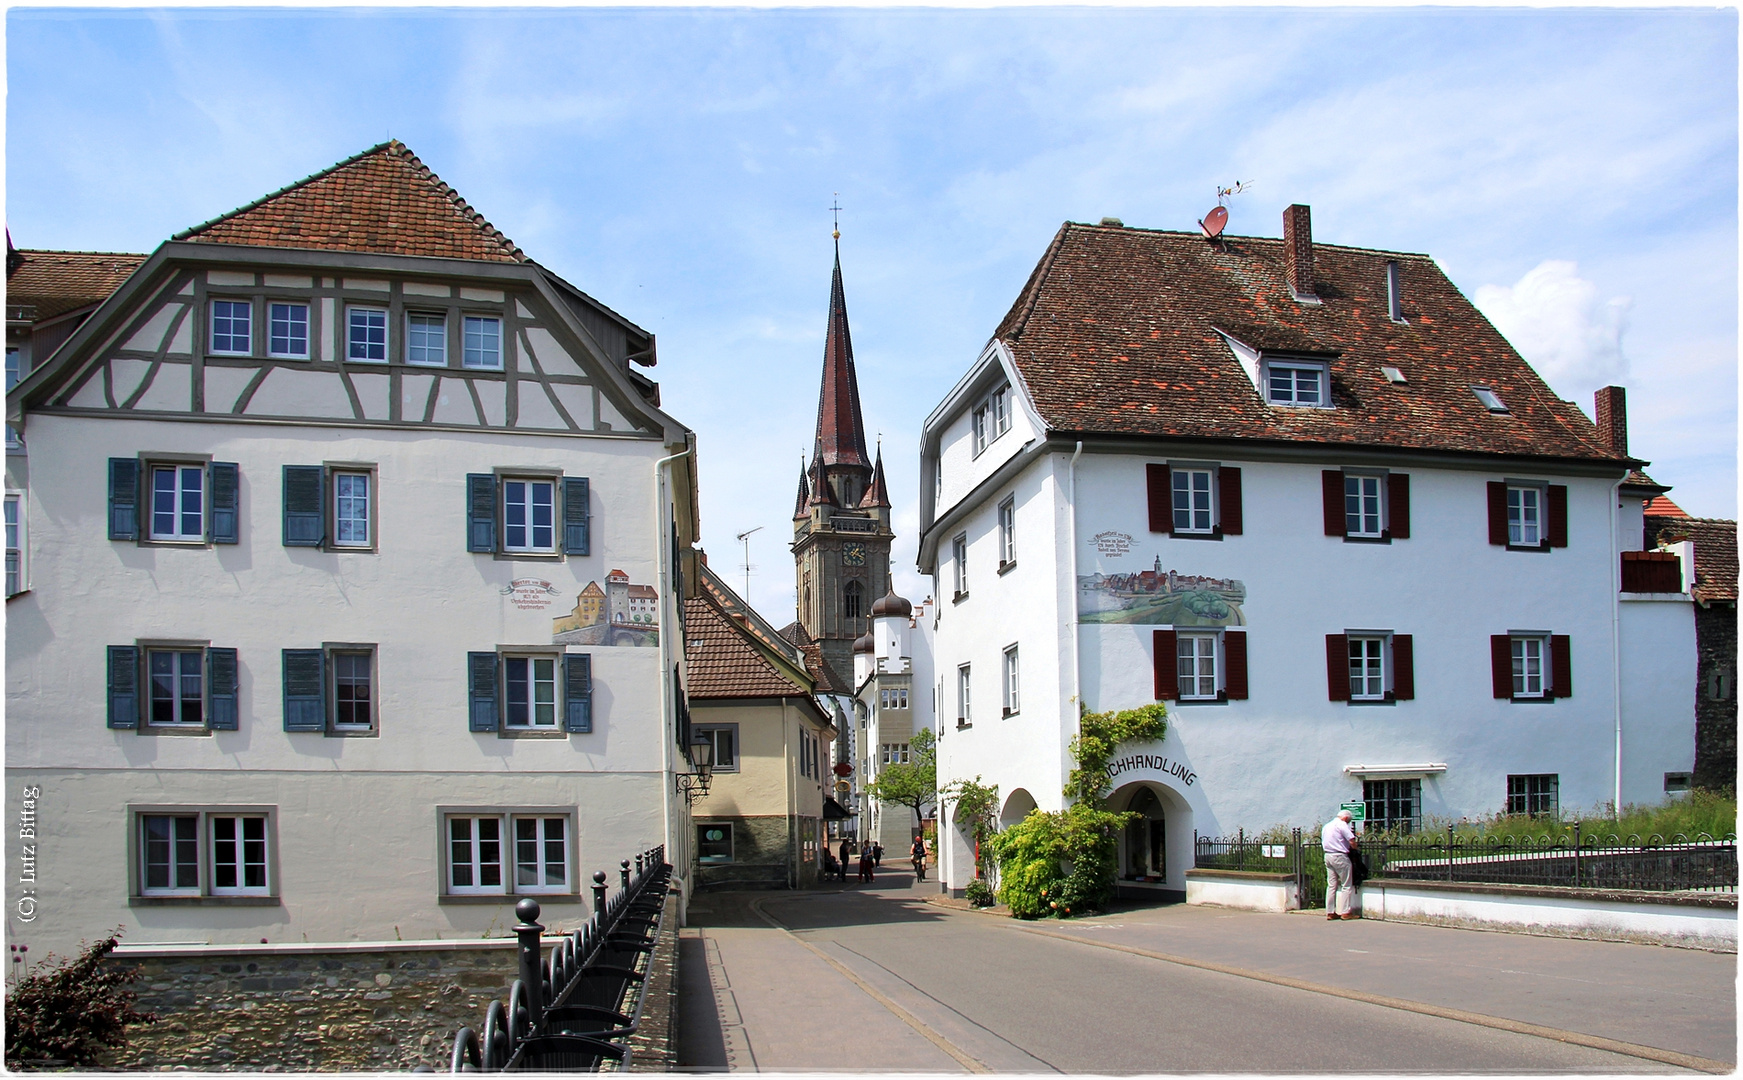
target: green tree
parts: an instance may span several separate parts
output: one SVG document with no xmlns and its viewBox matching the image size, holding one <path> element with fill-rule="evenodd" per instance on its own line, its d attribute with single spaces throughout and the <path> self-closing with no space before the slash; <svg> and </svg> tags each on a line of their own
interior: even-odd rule
<svg viewBox="0 0 1743 1080">
<path fill-rule="evenodd" d="M 86 945 L 76 958 L 50 956 L 30 974 L 16 981 L 6 992 L 5 1063 L 15 1069 L 40 1061 L 56 1061 L 80 1068 L 98 1067 L 103 1049 L 125 1045 L 127 1025 L 152 1022 L 156 1017 L 133 1008 L 138 995 L 130 988 L 138 974 L 132 969 L 103 962 L 105 957 L 117 947 L 119 927 L 111 937 Z"/>
<path fill-rule="evenodd" d="M 914 811 L 916 829 L 923 825 L 925 808 L 937 802 L 936 750 L 933 732 L 923 728 L 910 739 L 910 762 L 887 764 L 875 779 L 864 785 L 867 795 L 881 802 L 906 806 Z"/>
</svg>

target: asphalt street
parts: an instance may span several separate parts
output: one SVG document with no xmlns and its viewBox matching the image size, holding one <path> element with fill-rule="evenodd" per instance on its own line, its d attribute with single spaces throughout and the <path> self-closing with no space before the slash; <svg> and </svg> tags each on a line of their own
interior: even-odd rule
<svg viewBox="0 0 1743 1080">
<path fill-rule="evenodd" d="M 706 894 L 695 899 L 681 941 L 680 1064 L 697 1071 L 1096 1073 L 1655 1073 L 1735 1067 L 1735 954 L 1365 921 L 1331 922 L 1314 915 L 1271 915 L 1183 905 L 1125 910 L 1082 920 L 1029 923 L 926 904 L 937 886 L 890 867 L 871 885 L 828 886 L 814 891 Z"/>
</svg>

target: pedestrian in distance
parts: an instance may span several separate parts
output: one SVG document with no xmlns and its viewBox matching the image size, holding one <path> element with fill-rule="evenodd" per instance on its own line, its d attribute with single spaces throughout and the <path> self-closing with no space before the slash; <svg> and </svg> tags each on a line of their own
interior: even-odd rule
<svg viewBox="0 0 1743 1080">
<path fill-rule="evenodd" d="M 923 837 L 916 836 L 911 847 L 911 857 L 917 881 L 925 882 L 925 871 L 926 849 Z"/>
<path fill-rule="evenodd" d="M 883 845 L 878 841 L 874 841 L 872 847 L 872 851 L 874 866 L 881 866 L 881 857 L 883 853 Z"/>
<path fill-rule="evenodd" d="M 1351 825 L 1352 815 L 1349 810 L 1343 810 L 1322 830 L 1322 843 L 1327 873 L 1327 887 L 1326 902 L 1327 918 L 1333 920 L 1352 920 L 1361 917 L 1352 912 L 1354 889 L 1352 862 L 1352 853 L 1357 849 L 1359 842 Z"/>
<path fill-rule="evenodd" d="M 851 841 L 845 837 L 840 844 L 839 869 L 839 880 L 844 883 L 847 881 L 847 869 L 851 848 Z"/>
<path fill-rule="evenodd" d="M 870 846 L 862 844 L 859 856 L 859 881 L 867 883 L 874 882 L 872 852 Z"/>
</svg>

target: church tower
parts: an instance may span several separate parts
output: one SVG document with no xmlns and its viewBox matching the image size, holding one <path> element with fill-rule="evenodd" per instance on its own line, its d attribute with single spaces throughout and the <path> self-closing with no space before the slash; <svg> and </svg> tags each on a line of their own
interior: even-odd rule
<svg viewBox="0 0 1743 1080">
<path fill-rule="evenodd" d="M 852 678 L 854 640 L 871 630 L 871 604 L 890 590 L 891 510 L 879 448 L 875 462 L 867 454 L 842 281 L 838 230 L 814 447 L 809 465 L 801 468 L 794 517 L 794 552 L 800 623 L 810 637 L 821 645 L 824 658 L 844 680 Z"/>
</svg>

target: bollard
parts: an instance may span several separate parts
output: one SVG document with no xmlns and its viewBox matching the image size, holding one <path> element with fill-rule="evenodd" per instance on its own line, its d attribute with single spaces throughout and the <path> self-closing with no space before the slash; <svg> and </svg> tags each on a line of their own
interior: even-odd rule
<svg viewBox="0 0 1743 1080">
<path fill-rule="evenodd" d="M 629 860 L 625 859 L 621 863 L 620 875 L 621 881 L 621 888 L 627 892 L 630 887 L 631 880 L 630 865 Z"/>
<path fill-rule="evenodd" d="M 606 904 L 606 874 L 602 871 L 597 871 L 593 876 L 594 907 L 602 929 L 604 925 Z"/>
<path fill-rule="evenodd" d="M 519 943 L 519 977 L 525 993 L 531 1027 L 536 1030 L 542 1024 L 543 996 L 543 976 L 541 971 L 540 940 L 544 927 L 536 922 L 540 914 L 540 906 L 534 899 L 526 898 L 517 903 L 515 911 L 521 922 L 513 928 Z M 510 1016 L 509 1021 L 513 1027 L 516 1018 Z"/>
</svg>

